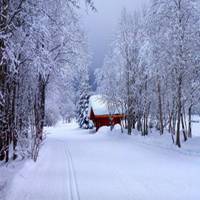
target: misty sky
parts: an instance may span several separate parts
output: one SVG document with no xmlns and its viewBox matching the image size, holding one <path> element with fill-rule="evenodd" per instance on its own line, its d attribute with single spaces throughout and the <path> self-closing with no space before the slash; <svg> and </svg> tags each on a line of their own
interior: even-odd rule
<svg viewBox="0 0 200 200">
<path fill-rule="evenodd" d="M 101 67 L 103 63 L 104 57 L 112 40 L 112 36 L 114 35 L 120 17 L 121 11 L 124 7 L 131 12 L 132 11 L 137 10 L 149 0 L 94 0 L 95 4 L 95 6 L 98 10 L 97 13 L 94 13 L 90 11 L 89 10 L 88 14 L 84 14 L 84 19 L 83 17 L 85 29 L 87 33 L 89 41 L 90 48 L 92 52 L 93 56 L 92 57 L 92 63 L 91 67 L 94 68 L 92 69 Z"/>
</svg>

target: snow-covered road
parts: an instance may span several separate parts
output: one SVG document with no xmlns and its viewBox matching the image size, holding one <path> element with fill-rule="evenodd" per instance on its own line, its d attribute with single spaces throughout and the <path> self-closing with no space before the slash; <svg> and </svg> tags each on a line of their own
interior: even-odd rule
<svg viewBox="0 0 200 200">
<path fill-rule="evenodd" d="M 72 124 L 70 125 L 61 125 L 55 128 L 49 128 L 47 131 L 49 132 L 45 144 L 42 148 L 37 162 L 28 161 L 23 168 L 16 176 L 8 193 L 7 200 L 166 200 L 200 200 L 200 159 L 198 156 L 181 154 L 180 152 L 173 151 L 151 145 L 143 144 L 137 138 L 125 136 L 105 134 L 91 134 L 86 130 L 81 130 Z"/>
</svg>

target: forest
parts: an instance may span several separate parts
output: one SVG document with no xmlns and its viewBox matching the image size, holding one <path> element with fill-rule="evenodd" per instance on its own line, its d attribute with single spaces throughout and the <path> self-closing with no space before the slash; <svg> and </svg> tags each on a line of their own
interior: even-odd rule
<svg viewBox="0 0 200 200">
<path fill-rule="evenodd" d="M 144 5 L 139 7 L 139 0 L 116 1 L 90 0 L 0 0 L 0 200 L 84 200 L 136 200 L 200 200 L 199 188 L 200 182 L 199 174 L 200 156 L 200 0 L 147 0 Z M 111 29 L 112 16 L 118 11 L 117 25 L 113 31 L 110 40 L 106 29 Z M 93 52 L 91 46 L 91 40 L 95 43 L 97 50 Z M 94 58 L 101 60 L 102 52 L 104 57 L 100 66 Z M 85 25 L 84 14 L 91 17 Z M 98 9 L 97 5 L 101 5 L 104 10 Z M 103 49 L 102 43 L 109 48 Z M 95 28 L 97 32 L 89 32 Z M 120 6 L 129 2 L 127 6 Z M 104 25 L 99 24 L 102 19 Z"/>
<path fill-rule="evenodd" d="M 125 9 L 122 10 L 121 17 L 118 28 L 111 44 L 109 52 L 106 57 L 102 68 L 96 71 L 96 77 L 99 93 L 103 94 L 113 107 L 123 109 L 127 119 L 127 124 L 128 134 L 131 134 L 133 129 L 139 130 L 143 136 L 148 135 L 149 129 L 154 128 L 160 131 L 161 136 L 166 131 L 171 133 L 173 142 L 180 148 L 182 135 L 185 141 L 192 136 L 192 114 L 199 114 L 200 86 L 200 19 L 199 15 L 200 7 L 199 1 L 183 0 L 152 0 L 149 6 L 145 6 L 140 12 L 130 13 Z"/>
<path fill-rule="evenodd" d="M 16 159 L 18 153 L 21 157 L 31 157 L 36 160 L 39 145 L 43 137 L 43 129 L 46 121 L 49 125 L 53 125 L 54 119 L 58 119 L 56 115 L 62 116 L 71 115 L 74 108 L 72 102 L 76 102 L 78 97 L 76 91 L 85 86 L 88 80 L 87 73 L 87 69 L 89 61 L 89 56 L 87 49 L 86 37 L 80 25 L 78 11 L 81 2 L 74 0 L 52 0 L 48 1 L 36 0 L 1 0 L 0 3 L 0 160 L 5 160 L 7 163 L 10 158 Z M 94 10 L 93 2 L 86 0 L 85 3 L 88 8 Z M 9 149 L 12 155 L 9 157 Z"/>
<path fill-rule="evenodd" d="M 84 95 L 89 96 L 91 88 L 89 84 L 89 72 L 90 54 L 88 50 L 86 37 L 80 25 L 77 10 L 80 2 L 72 1 L 53 1 L 49 2 L 39 1 L 7 1 L 1 1 L 0 54 L 0 98 L 0 127 L 1 133 L 0 138 L 0 154 L 1 160 L 9 161 L 9 148 L 12 143 L 13 160 L 16 158 L 16 146 L 21 154 L 29 154 L 34 158 L 43 135 L 43 129 L 45 122 L 49 125 L 54 125 L 61 114 L 63 119 L 76 117 L 77 104 Z M 128 134 L 132 133 L 132 129 L 137 128 L 143 135 L 147 135 L 149 128 L 156 127 L 163 135 L 165 128 L 171 133 L 175 144 L 181 147 L 180 135 L 183 134 L 185 141 L 192 136 L 191 123 L 191 113 L 198 113 L 200 84 L 200 32 L 199 5 L 197 1 L 184 0 L 166 1 L 153 0 L 149 7 L 145 7 L 140 11 L 129 13 L 126 9 L 122 10 L 121 18 L 108 54 L 105 59 L 103 67 L 96 71 L 97 91 L 106 97 L 111 104 L 122 108 L 127 117 Z M 95 10 L 93 2 L 86 2 L 91 9 Z"/>
<path fill-rule="evenodd" d="M 120 20 L 102 67 L 95 70 L 96 80 L 91 84 L 89 67 L 91 59 L 91 54 L 88 47 L 87 37 L 81 25 L 79 10 L 81 2 L 74 0 L 51 0 L 47 2 L 40 0 L 0 0 L 0 121 L 0 159 L 8 162 L 10 158 L 16 159 L 18 155 L 22 157 L 31 157 L 36 160 L 41 142 L 45 136 L 43 129 L 47 126 L 53 126 L 61 119 L 67 122 L 76 117 L 81 127 L 90 128 L 83 124 L 89 121 L 87 114 L 89 96 L 96 93 L 103 95 L 112 107 L 118 108 L 123 112 L 126 123 L 124 127 L 130 136 L 134 128 L 140 131 L 142 136 L 148 135 L 149 129 L 154 128 L 160 131 L 161 136 L 166 131 L 170 133 L 174 144 L 181 148 L 181 137 L 186 141 L 192 137 L 192 114 L 199 114 L 200 84 L 200 6 L 198 1 L 184 0 L 153 0 L 141 9 L 132 13 L 123 8 Z M 96 12 L 94 2 L 86 0 L 85 4 L 86 8 Z M 96 91 L 91 91 L 95 84 L 97 85 Z"/>
</svg>

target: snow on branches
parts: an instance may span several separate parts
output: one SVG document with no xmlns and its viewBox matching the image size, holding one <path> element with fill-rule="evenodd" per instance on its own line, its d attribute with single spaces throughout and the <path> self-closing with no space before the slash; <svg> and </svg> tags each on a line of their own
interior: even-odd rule
<svg viewBox="0 0 200 200">
<path fill-rule="evenodd" d="M 78 5 L 79 1 L 51 0 L 47 1 L 37 0 L 0 0 L 0 114 L 0 159 L 8 161 L 11 156 L 15 159 L 19 155 L 23 157 L 29 155 L 35 158 L 35 153 L 43 137 L 43 129 L 45 121 L 47 88 L 51 81 L 57 76 L 57 78 L 62 77 L 64 69 L 76 67 L 74 64 L 80 54 L 80 44 L 83 40 L 80 28 L 76 5 Z M 93 2 L 86 0 L 87 4 L 93 7 Z M 8 152 L 12 148 L 13 156 Z"/>
<path fill-rule="evenodd" d="M 110 52 L 106 58 L 102 69 L 98 72 L 97 79 L 99 91 L 105 95 L 109 100 L 121 105 L 126 112 L 126 120 L 129 134 L 131 134 L 132 129 L 137 128 L 144 135 L 148 134 L 149 127 L 157 127 L 162 135 L 166 129 L 172 134 L 173 141 L 177 146 L 181 147 L 181 137 L 185 140 L 192 136 L 191 127 L 191 116 L 194 107 L 199 105 L 200 77 L 200 59 L 199 55 L 200 47 L 200 40 L 199 29 L 200 25 L 199 10 L 199 1 L 181 0 L 168 0 L 164 1 L 160 0 L 152 0 L 149 6 L 138 12 L 130 14 L 125 10 L 122 11 L 120 24 Z"/>
</svg>

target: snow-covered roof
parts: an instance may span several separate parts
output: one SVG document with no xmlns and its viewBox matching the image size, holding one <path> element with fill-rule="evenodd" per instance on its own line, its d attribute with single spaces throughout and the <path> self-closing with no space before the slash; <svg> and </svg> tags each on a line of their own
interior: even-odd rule
<svg viewBox="0 0 200 200">
<path fill-rule="evenodd" d="M 115 108 L 111 108 L 111 106 L 110 106 L 109 105 L 106 99 L 101 95 L 94 95 L 90 97 L 89 102 L 89 109 L 88 116 L 90 116 L 91 112 L 92 109 L 95 115 L 104 115 L 115 114 L 119 114 L 119 110 L 118 112 Z M 109 106 L 110 107 L 110 108 L 109 110 Z"/>
</svg>

